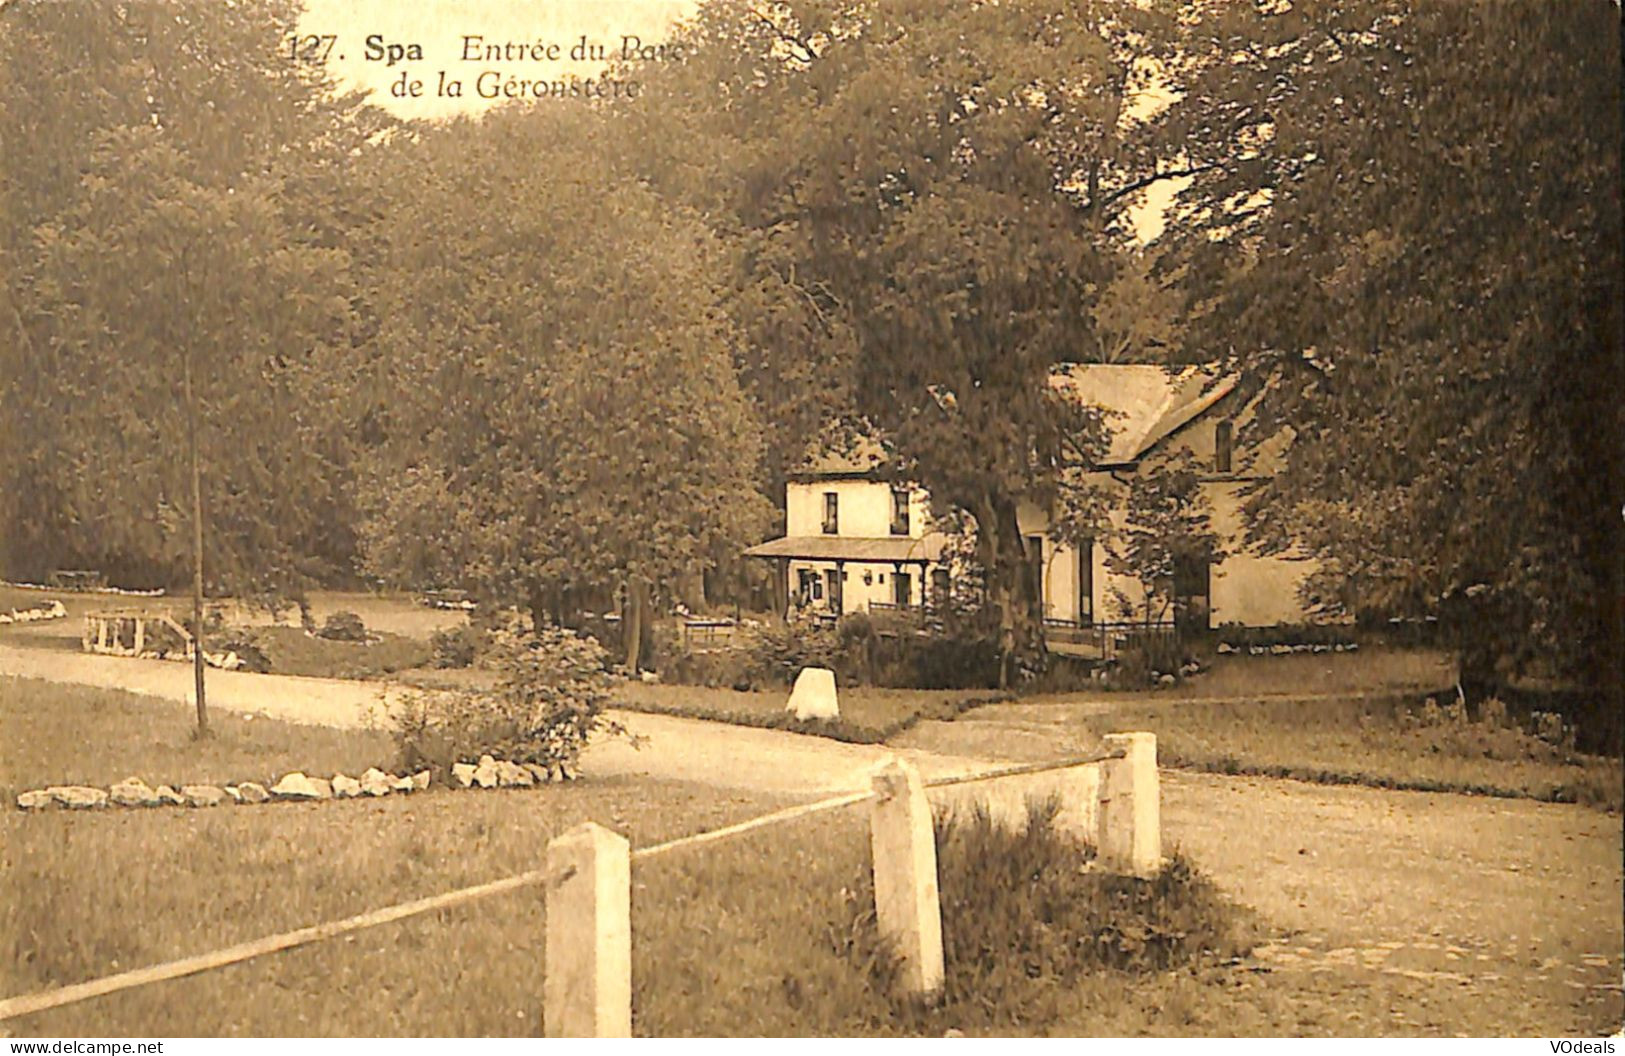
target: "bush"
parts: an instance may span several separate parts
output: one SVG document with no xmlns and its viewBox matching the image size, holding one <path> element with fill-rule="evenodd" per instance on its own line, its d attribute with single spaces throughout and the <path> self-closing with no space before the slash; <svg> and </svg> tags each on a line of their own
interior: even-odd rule
<svg viewBox="0 0 1625 1056">
<path fill-rule="evenodd" d="M 330 640 L 352 642 L 368 642 L 368 635 L 361 618 L 353 612 L 342 611 L 330 614 L 317 634 L 321 637 Z"/>
<path fill-rule="evenodd" d="M 1175 855 L 1157 876 L 1147 880 L 1107 875 L 1079 868 L 1093 851 L 1055 826 L 1058 803 L 1033 806 L 1023 833 L 993 823 L 984 809 L 965 817 L 938 815 L 936 825 L 946 978 L 941 1005 L 934 1012 L 914 1008 L 912 1028 L 939 1034 L 946 1023 L 989 1028 L 1020 1023 L 1046 989 L 1073 984 L 1085 974 L 1105 969 L 1141 973 L 1194 968 L 1244 955 L 1250 948 L 1238 913 L 1186 859 Z M 882 945 L 875 924 L 871 864 L 849 886 L 841 917 L 832 923 L 831 938 L 837 951 L 869 973 L 878 987 L 891 991 L 898 963 Z"/>
<path fill-rule="evenodd" d="M 444 773 L 455 762 L 474 762 L 484 753 L 513 762 L 574 767 L 590 736 L 596 733 L 624 734 L 624 728 L 604 717 L 611 685 L 604 651 L 594 641 L 563 629 L 545 628 L 532 638 L 506 630 L 493 631 L 486 659 L 501 675 L 495 688 L 487 692 L 461 691 L 408 695 L 402 700 L 397 717 L 395 737 L 405 769 L 428 767 Z"/>
<path fill-rule="evenodd" d="M 1471 720 L 1463 703 L 1457 698 L 1441 706 L 1436 698 L 1428 697 L 1418 709 L 1403 709 L 1397 716 L 1401 737 L 1409 741 L 1413 748 L 1433 754 L 1456 758 L 1557 763 L 1580 762 L 1575 745 L 1575 729 L 1555 713 L 1537 712 L 1530 716 L 1528 730 L 1510 720 L 1507 705 L 1493 696 L 1480 703 L 1478 721 Z"/>
<path fill-rule="evenodd" d="M 1267 648 L 1279 646 L 1346 646 L 1356 643 L 1353 627 L 1345 624 L 1290 624 L 1256 627 L 1235 623 L 1225 623 L 1215 633 L 1218 640 L 1241 651 L 1254 647 Z"/>
<path fill-rule="evenodd" d="M 1130 689 L 1146 688 L 1155 685 L 1161 675 L 1174 675 L 1176 679 L 1181 677 L 1181 669 L 1190 661 L 1185 644 L 1177 635 L 1162 633 L 1135 634 L 1118 653 L 1115 667 L 1111 669 L 1107 677 L 1107 684 L 1113 688 Z"/>
<path fill-rule="evenodd" d="M 261 673 L 267 673 L 273 668 L 266 652 L 250 631 L 235 630 L 226 633 L 208 643 L 209 651 L 235 652 L 242 664 L 239 670 Z"/>
<path fill-rule="evenodd" d="M 762 682 L 776 683 L 778 675 L 765 680 L 757 667 L 755 650 L 745 647 L 731 647 L 699 651 L 674 649 L 660 669 L 662 681 L 673 684 L 719 688 L 729 688 L 744 691 L 754 690 Z"/>
<path fill-rule="evenodd" d="M 822 667 L 834 670 L 840 684 L 857 685 L 862 679 L 862 662 L 854 664 L 836 626 L 819 621 L 804 620 L 763 628 L 751 649 L 751 672 L 766 684 L 789 685 L 804 667 Z"/>
<path fill-rule="evenodd" d="M 430 640 L 432 655 L 432 666 L 438 669 L 455 669 L 471 667 L 481 649 L 485 635 L 473 626 L 465 625 L 443 629 L 432 634 Z"/>
<path fill-rule="evenodd" d="M 936 635 L 901 637 L 881 648 L 882 660 L 877 681 L 882 685 L 904 688 L 933 689 L 958 689 L 989 688 L 997 685 L 999 662 L 998 647 L 994 638 L 966 630 Z"/>
</svg>

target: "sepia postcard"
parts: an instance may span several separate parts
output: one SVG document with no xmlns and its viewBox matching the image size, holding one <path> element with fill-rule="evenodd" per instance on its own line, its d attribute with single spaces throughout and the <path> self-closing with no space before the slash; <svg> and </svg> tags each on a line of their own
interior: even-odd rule
<svg viewBox="0 0 1625 1056">
<path fill-rule="evenodd" d="M 0 1030 L 11 1053 L 171 1055 L 290 1038 L 346 1039 L 376 1052 L 425 1039 L 732 1038 L 1126 1039 L 1163 1050 L 1258 1038 L 1369 1038 L 1608 1055 L 1625 1029 L 1625 302 L 1620 4 L 1599 0 L 0 0 Z"/>
</svg>

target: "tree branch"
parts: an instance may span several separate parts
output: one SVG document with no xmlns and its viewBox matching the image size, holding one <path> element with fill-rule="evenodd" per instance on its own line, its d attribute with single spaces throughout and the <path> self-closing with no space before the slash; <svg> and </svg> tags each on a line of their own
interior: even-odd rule
<svg viewBox="0 0 1625 1056">
<path fill-rule="evenodd" d="M 1130 194 L 1164 180 L 1193 176 L 1223 167 L 1217 162 L 1150 175 L 1134 181 L 1104 198 L 1101 205 L 1110 205 Z"/>
<path fill-rule="evenodd" d="M 821 56 L 805 39 L 784 29 L 768 16 L 758 10 L 752 9 L 751 14 L 757 21 L 767 28 L 781 41 L 799 48 L 803 54 L 796 56 L 802 62 L 809 64 Z"/>
</svg>

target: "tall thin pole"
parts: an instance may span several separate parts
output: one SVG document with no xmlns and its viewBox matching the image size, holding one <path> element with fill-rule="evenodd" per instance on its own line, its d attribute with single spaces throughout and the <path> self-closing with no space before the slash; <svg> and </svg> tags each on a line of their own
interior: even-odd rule
<svg viewBox="0 0 1625 1056">
<path fill-rule="evenodd" d="M 192 607 L 194 683 L 198 734 L 207 734 L 208 726 L 205 698 L 204 649 L 202 613 L 203 585 L 203 529 L 197 431 L 197 414 L 192 375 L 192 351 L 188 349 L 183 358 L 183 378 L 187 420 L 187 434 L 190 466 L 193 534 L 193 576 Z"/>
</svg>

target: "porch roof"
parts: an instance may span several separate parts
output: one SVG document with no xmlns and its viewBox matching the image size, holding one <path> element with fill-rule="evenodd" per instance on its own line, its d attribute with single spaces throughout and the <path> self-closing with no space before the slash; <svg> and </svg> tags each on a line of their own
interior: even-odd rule
<svg viewBox="0 0 1625 1056">
<path fill-rule="evenodd" d="M 743 552 L 747 556 L 766 558 L 791 558 L 805 560 L 895 563 L 900 562 L 935 562 L 940 560 L 947 541 L 942 533 L 931 533 L 922 538 L 898 537 L 807 536 L 778 538 L 750 547 Z"/>
</svg>

